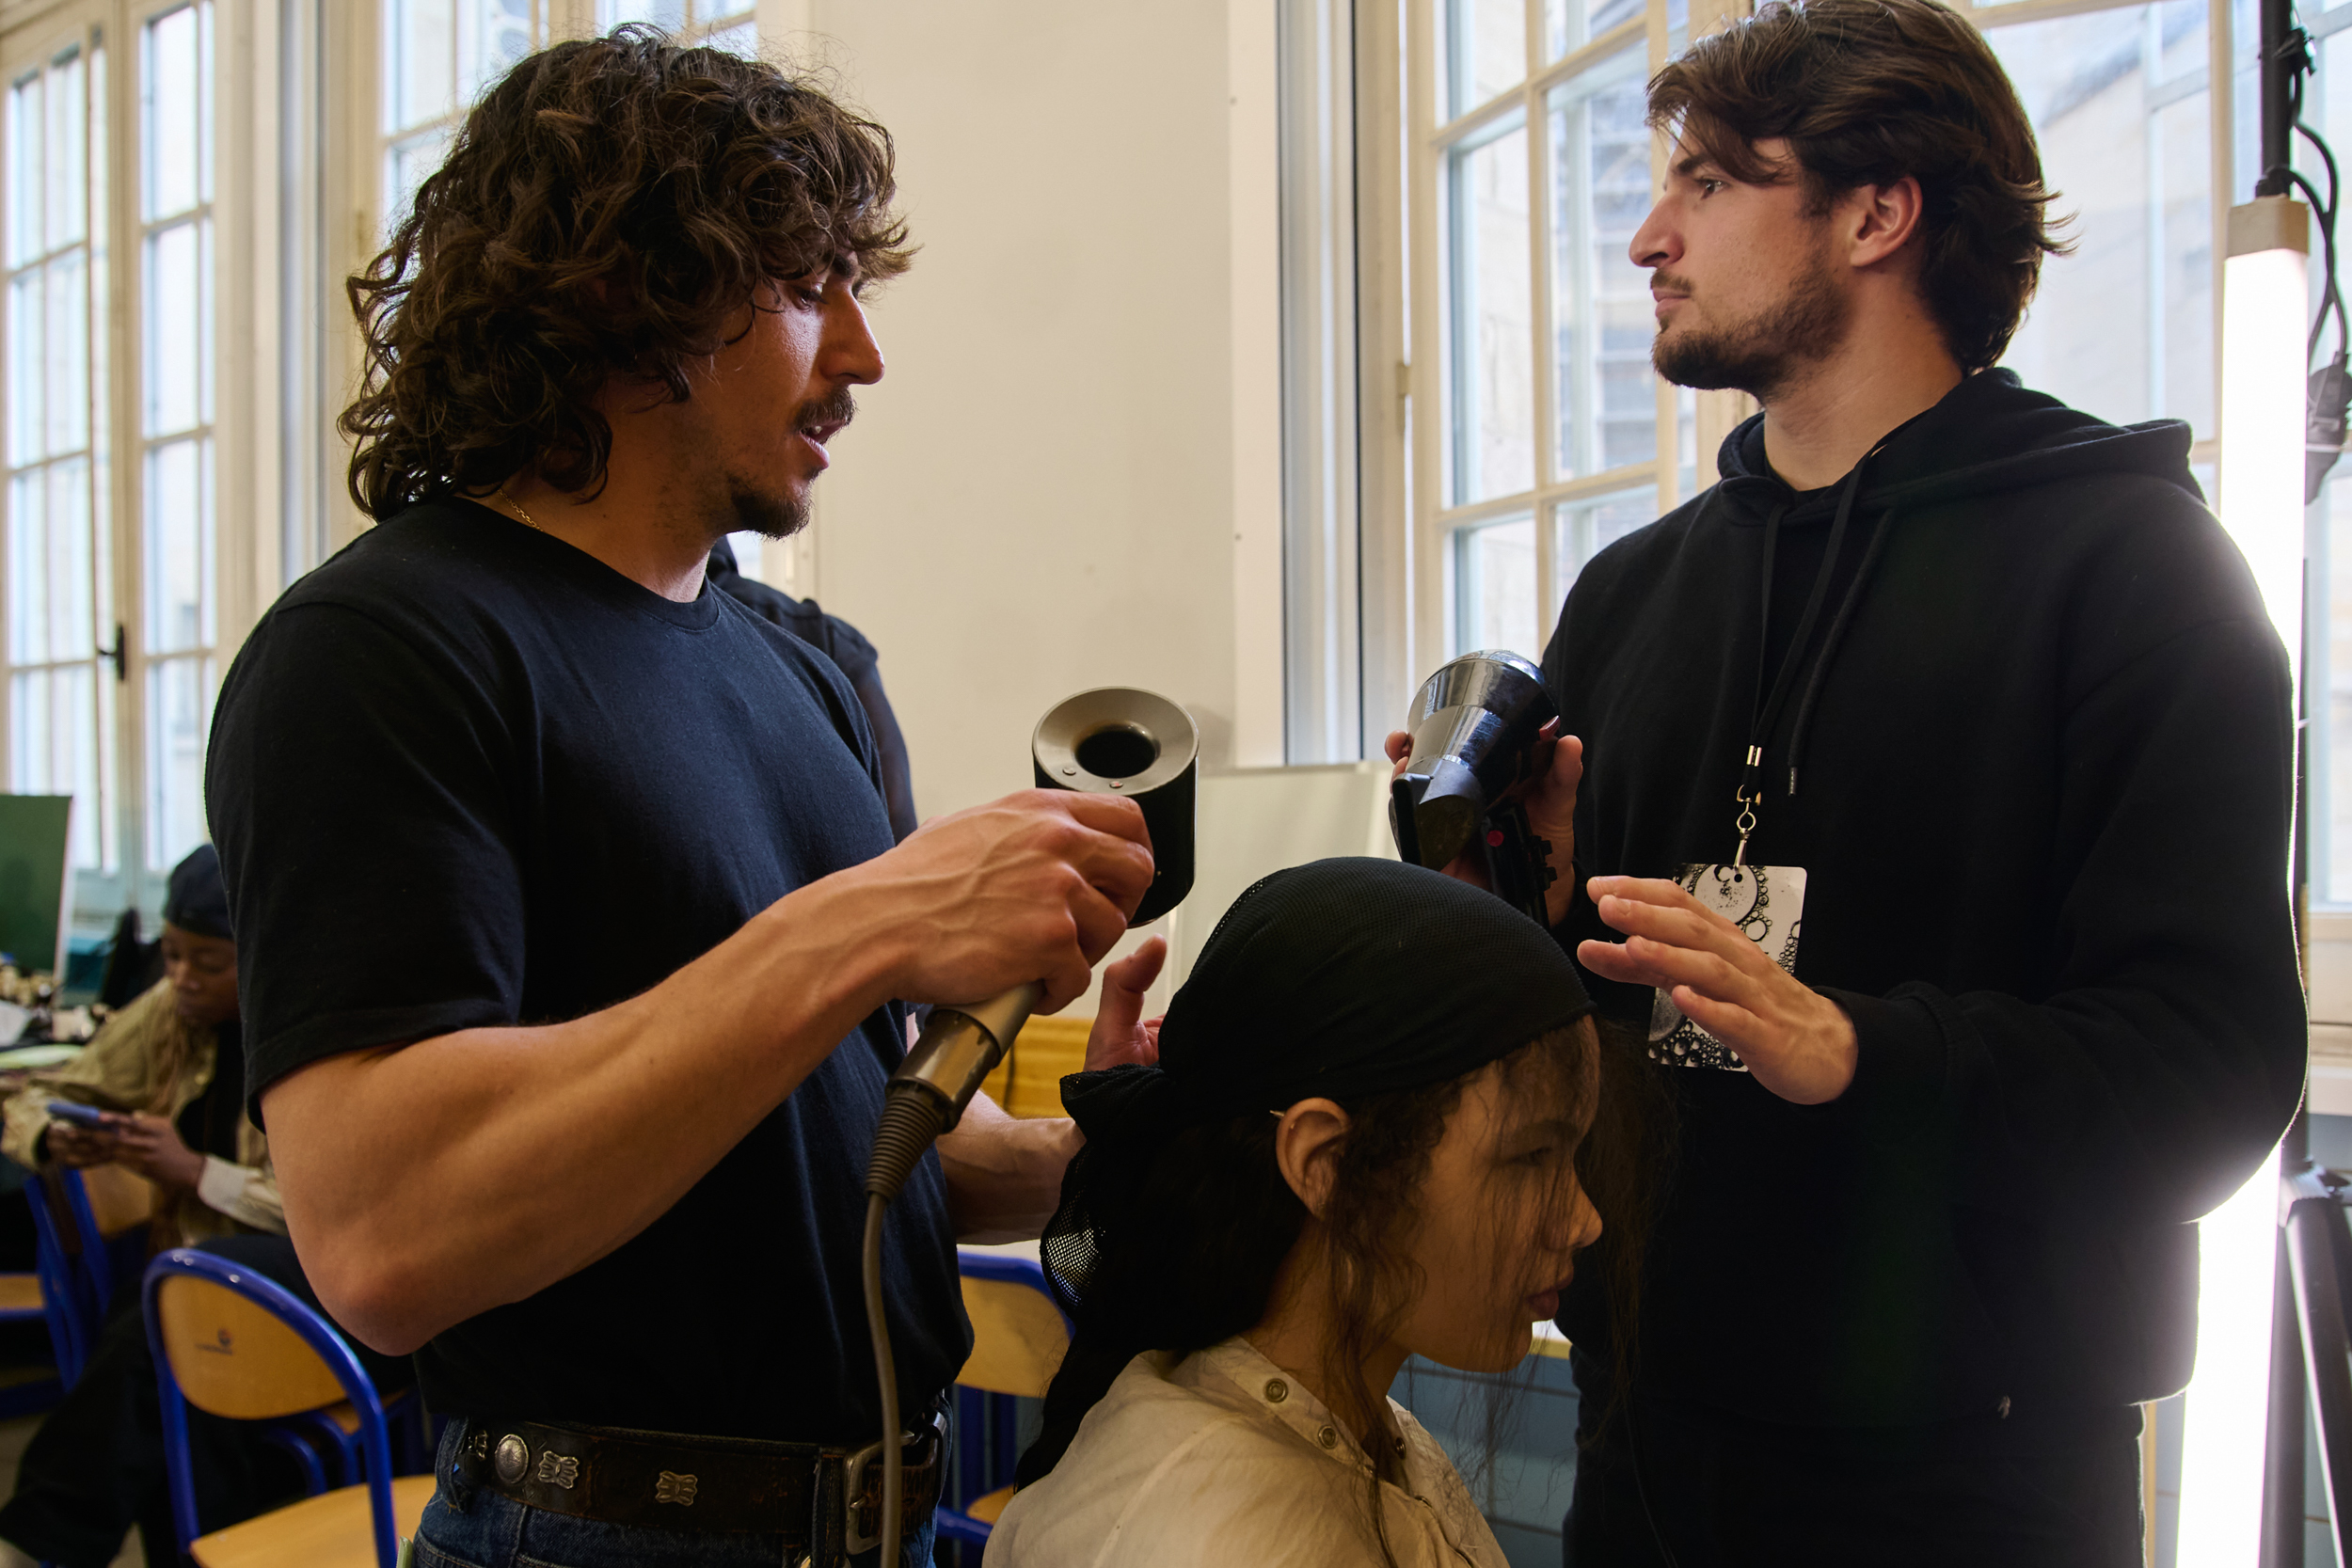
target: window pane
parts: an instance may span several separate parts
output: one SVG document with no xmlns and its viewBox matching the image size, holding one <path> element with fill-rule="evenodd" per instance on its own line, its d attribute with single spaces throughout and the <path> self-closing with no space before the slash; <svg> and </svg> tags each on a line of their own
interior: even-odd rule
<svg viewBox="0 0 2352 1568">
<path fill-rule="evenodd" d="M 202 420 L 202 364 L 205 331 L 205 281 L 199 223 L 184 222 L 156 232 L 147 241 L 146 394 L 146 434 L 156 436 L 193 428 Z"/>
<path fill-rule="evenodd" d="M 469 106 L 484 89 L 532 51 L 532 0 L 461 0 L 458 20 L 458 107 Z"/>
<path fill-rule="evenodd" d="M 8 593 L 9 658 L 12 663 L 39 662 L 49 644 L 47 491 L 44 477 L 37 471 L 12 477 L 8 490 Z"/>
<path fill-rule="evenodd" d="M 1557 59 L 1617 26 L 1645 15 L 1645 0 L 1545 0 L 1546 60 Z M 1669 16 L 1670 30 L 1678 23 L 1687 26 L 1687 0 L 1677 0 L 1670 9 L 1679 9 L 1681 17 Z"/>
<path fill-rule="evenodd" d="M 386 200 L 384 229 L 386 234 L 409 214 L 417 187 L 446 160 L 453 134 L 448 127 L 440 127 L 394 145 L 388 151 L 385 180 Z"/>
<path fill-rule="evenodd" d="M 755 9 L 756 0 L 703 0 L 697 8 L 697 20 L 707 21 L 739 15 L 747 15 Z"/>
<path fill-rule="evenodd" d="M 1449 153 L 1451 341 L 1452 498 L 1456 505 L 1529 489 L 1534 482 L 1532 354 L 1532 299 L 1526 128 L 1515 120 L 1490 141 Z"/>
<path fill-rule="evenodd" d="M 1523 80 L 1527 73 L 1525 19 L 1522 0 L 1445 0 L 1446 50 L 1450 87 L 1448 118 L 1457 117 Z"/>
<path fill-rule="evenodd" d="M 1535 539 L 1533 518 L 1520 518 L 1457 531 L 1454 536 L 1454 653 L 1485 649 L 1506 649 L 1534 659 L 1541 653 L 1536 624 Z"/>
<path fill-rule="evenodd" d="M 46 471 L 49 573 L 48 647 L 39 656 L 56 662 L 90 658 L 97 640 L 92 615 L 94 567 L 89 504 L 89 471 L 87 460 L 76 458 L 51 465 Z"/>
<path fill-rule="evenodd" d="M 1630 262 L 1628 245 L 1648 211 L 1650 135 L 1645 123 L 1644 54 L 1637 46 L 1553 90 L 1548 105 L 1553 157 L 1555 230 L 1552 239 L 1557 474 L 1564 479 L 1649 460 L 1656 456 L 1656 382 L 1648 356 L 1655 326 L 1646 272 Z"/>
<path fill-rule="evenodd" d="M 159 18 L 148 27 L 147 79 L 145 85 L 146 218 L 151 221 L 193 209 L 203 199 L 203 101 L 199 8 L 190 6 Z"/>
<path fill-rule="evenodd" d="M 2201 438 L 2213 436 L 2213 253 L 2209 117 L 2203 8 L 2196 0 L 2166 3 L 1993 28 L 1985 34 L 2015 83 L 2037 133 L 2048 182 L 2062 194 L 2053 211 L 2075 215 L 2076 254 L 2044 261 L 2037 301 L 2004 359 L 2030 386 L 2106 420 L 2124 422 L 2161 417 L 2186 419 Z"/>
<path fill-rule="evenodd" d="M 59 60 L 49 75 L 47 152 L 52 164 L 46 173 L 45 249 L 78 244 L 84 236 L 87 116 L 82 61 L 76 54 Z"/>
<path fill-rule="evenodd" d="M 188 657 L 157 661 L 148 668 L 148 863 L 151 870 L 167 871 L 203 840 L 202 746 L 209 728 L 213 665 L 208 657 Z"/>
<path fill-rule="evenodd" d="M 47 357 L 43 337 L 47 320 L 45 275 L 37 269 L 11 279 L 8 295 L 8 386 L 9 421 L 8 461 L 14 466 L 37 461 L 46 453 L 41 376 Z"/>
<path fill-rule="evenodd" d="M 43 207 L 46 185 L 45 105 L 44 77 L 37 72 L 10 88 L 8 132 L 10 146 L 8 254 L 10 266 L 19 265 L 40 254 L 44 247 Z"/>
<path fill-rule="evenodd" d="M 149 454 L 146 476 L 148 526 L 146 531 L 147 643 L 151 653 L 167 653 L 208 646 L 210 570 L 208 440 L 187 439 L 157 447 Z"/>
<path fill-rule="evenodd" d="M 383 0 L 386 64 L 385 131 L 394 133 L 447 117 L 455 107 L 454 0 Z"/>
<path fill-rule="evenodd" d="M 1562 603 L 1582 567 L 1608 546 L 1658 519 L 1657 491 L 1653 485 L 1644 485 L 1588 500 L 1563 504 L 1555 512 L 1555 580 L 1550 601 L 1555 608 Z"/>
<path fill-rule="evenodd" d="M 599 27 L 603 32 L 628 22 L 650 23 L 666 30 L 675 31 L 684 27 L 687 22 L 685 0 L 598 0 Z"/>
<path fill-rule="evenodd" d="M 69 844 L 72 863 L 77 868 L 99 869 L 105 860 L 101 836 L 104 804 L 100 790 L 100 689 L 91 666 L 84 665 L 66 669 L 20 672 L 10 677 L 9 788 L 14 793 L 72 795 L 75 799 Z"/>
<path fill-rule="evenodd" d="M 89 389 L 87 381 L 89 306 L 85 253 L 78 249 L 50 261 L 44 269 L 46 322 L 42 334 L 44 378 L 39 396 L 46 416 L 46 450 L 53 453 L 83 450 L 88 442 Z"/>
<path fill-rule="evenodd" d="M 745 23 L 734 26 L 715 31 L 706 36 L 702 41 L 709 47 L 748 57 L 756 57 L 759 49 L 756 24 Z"/>
</svg>

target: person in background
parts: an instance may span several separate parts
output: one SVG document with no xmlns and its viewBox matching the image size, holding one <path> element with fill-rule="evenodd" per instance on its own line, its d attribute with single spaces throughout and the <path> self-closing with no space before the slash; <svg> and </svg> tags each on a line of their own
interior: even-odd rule
<svg viewBox="0 0 2352 1568">
<path fill-rule="evenodd" d="M 849 680 L 873 731 L 882 789 L 895 840 L 903 842 L 917 826 L 907 744 L 878 673 L 880 656 L 873 644 L 847 621 L 822 610 L 815 600 L 801 600 L 741 573 L 730 541 L 723 537 L 712 548 L 705 578 L 769 622 L 828 656 Z"/>
<path fill-rule="evenodd" d="M 1582 1426 L 1564 1551 L 1568 1564 L 2138 1564 L 2142 1552 L 2139 1404 L 2183 1388 L 2195 1352 L 2198 1222 L 2255 1174 L 2296 1108 L 2308 1048 L 2287 875 L 2296 753 L 2288 661 L 2245 560 L 2201 503 L 2184 422 L 2114 426 L 2026 388 L 1999 363 L 2056 241 L 2032 127 L 1979 29 L 1933 0 L 1774 0 L 1672 59 L 1649 85 L 1649 120 L 1672 137 L 1661 196 L 1629 245 L 1656 300 L 1655 368 L 1677 384 L 1750 392 L 1763 407 L 1723 443 L 1718 484 L 1595 557 L 1569 592 L 1543 668 L 1582 764 L 1572 819 L 1537 824 L 1578 875 L 1561 879 L 1551 914 L 1607 1014 L 1644 1028 L 1679 1104 L 1673 1159 L 1634 1316 L 1579 1278 L 1563 1303 Z M 1613 1352 L 1638 1337 L 1629 1387 Z"/>
<path fill-rule="evenodd" d="M 1416 865 L 1337 858 L 1273 874 L 1246 891 L 1221 921 L 1139 1061 L 1066 1079 L 1065 1099 L 1089 1142 L 1073 1163 L 1041 1255 L 1076 1333 L 1046 1398 L 1042 1431 L 988 1545 L 996 1568 L 1221 1568 L 1224 1564 L 1502 1568 L 1504 1556 L 1447 1454 L 1387 1391 L 1409 1354 L 1485 1374 L 1509 1374 L 1603 1226 L 1595 1203 L 1631 1196 L 1639 1180 L 1608 1122 L 1593 1139 L 1607 1073 L 1577 970 L 1545 930 L 1502 900 Z M 1132 1026 L 1160 951 L 1150 944 L 1107 973 L 1098 1032 Z"/>
<path fill-rule="evenodd" d="M 166 976 L 109 1021 L 77 1059 L 58 1069 L 39 1075 L 6 1101 L 0 1152 L 28 1167 L 119 1164 L 154 1184 L 158 1198 L 151 1227 L 155 1251 L 241 1229 L 283 1233 L 282 1211 L 262 1132 L 246 1115 L 235 943 L 230 934 L 217 851 L 208 843 L 186 857 L 168 876 L 161 943 Z M 102 1127 L 86 1129 L 50 1116 L 46 1106 L 58 1099 L 109 1107 Z"/>
<path fill-rule="evenodd" d="M 147 1254 L 195 1243 L 266 1275 L 321 1311 L 288 1239 L 265 1138 L 246 1114 L 236 952 L 215 848 L 204 844 L 169 874 L 161 942 L 167 976 L 106 1023 L 79 1058 L 8 1098 L 0 1152 L 33 1168 L 120 1165 L 153 1183 L 156 1195 Z M 114 1560 L 135 1525 L 149 1563 L 178 1560 L 167 1496 L 155 1374 L 134 1275 L 116 1281 L 112 1309 L 79 1379 L 31 1437 L 18 1469 L 16 1491 L 0 1510 L 0 1568 L 101 1568 Z M 299 1482 L 288 1461 L 246 1426 L 189 1410 L 189 1433 L 201 1528 L 218 1529 L 293 1496 Z M 47 1115 L 53 1099 L 131 1105 L 93 1131 Z M 381 1393 L 393 1394 L 414 1381 L 408 1363 L 357 1348 Z"/>
</svg>

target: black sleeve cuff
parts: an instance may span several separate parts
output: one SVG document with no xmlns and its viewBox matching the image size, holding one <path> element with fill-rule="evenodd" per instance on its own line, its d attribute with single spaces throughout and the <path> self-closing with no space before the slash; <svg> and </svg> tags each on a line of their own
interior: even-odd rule
<svg viewBox="0 0 2352 1568">
<path fill-rule="evenodd" d="M 1942 1023 L 1925 999 L 1897 993 L 1885 998 L 1825 988 L 1817 988 L 1847 1013 L 1857 1033 L 1857 1057 L 1854 1077 L 1843 1094 L 1821 1108 L 1836 1116 L 1861 1123 L 1872 1135 L 1899 1134 L 1911 1131 L 1933 1114 L 1944 1099 L 1949 1049 Z"/>
</svg>

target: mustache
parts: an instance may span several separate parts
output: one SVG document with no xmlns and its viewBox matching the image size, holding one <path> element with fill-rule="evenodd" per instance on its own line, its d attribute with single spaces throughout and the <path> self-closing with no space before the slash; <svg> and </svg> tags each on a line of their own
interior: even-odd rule
<svg viewBox="0 0 2352 1568">
<path fill-rule="evenodd" d="M 827 396 L 804 403 L 795 414 L 794 427 L 797 431 L 807 431 L 827 424 L 847 425 L 855 418 L 856 406 L 850 388 L 845 385 Z"/>
<path fill-rule="evenodd" d="M 1661 269 L 1653 272 L 1649 286 L 1653 292 L 1661 292 L 1690 295 L 1694 292 L 1690 280 Z"/>
</svg>

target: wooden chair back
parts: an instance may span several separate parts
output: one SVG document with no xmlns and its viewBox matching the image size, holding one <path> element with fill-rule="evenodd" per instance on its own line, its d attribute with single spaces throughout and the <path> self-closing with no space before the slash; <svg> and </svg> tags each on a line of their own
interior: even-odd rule
<svg viewBox="0 0 2352 1568">
<path fill-rule="evenodd" d="M 272 1419 L 342 1402 L 345 1391 L 331 1368 L 292 1328 L 262 1306 L 206 1279 L 175 1275 L 161 1282 L 156 1296 L 157 1330 L 184 1399 L 191 1404 L 215 1416 L 236 1419 Z"/>
<path fill-rule="evenodd" d="M 1000 1278 L 977 1277 L 967 1270 L 961 1280 L 964 1302 L 976 1334 L 973 1354 L 956 1378 L 959 1385 L 987 1392 L 1041 1399 L 1069 1348 L 1069 1333 L 1066 1322 L 1049 1295 L 1031 1284 Z"/>
<path fill-rule="evenodd" d="M 110 1240 L 148 1221 L 155 1211 L 155 1190 L 152 1184 L 130 1170 L 113 1164 L 84 1168 L 80 1175 L 101 1239 Z"/>
</svg>

